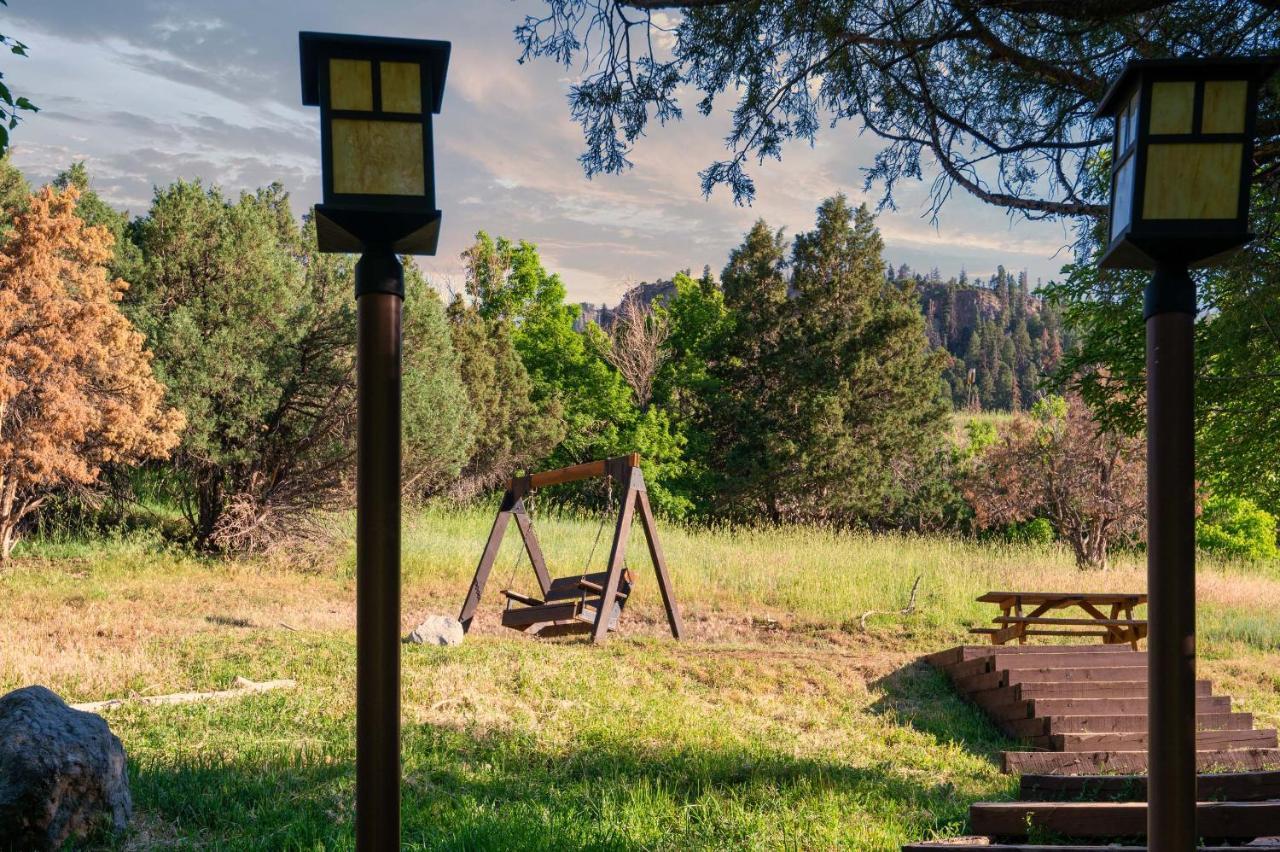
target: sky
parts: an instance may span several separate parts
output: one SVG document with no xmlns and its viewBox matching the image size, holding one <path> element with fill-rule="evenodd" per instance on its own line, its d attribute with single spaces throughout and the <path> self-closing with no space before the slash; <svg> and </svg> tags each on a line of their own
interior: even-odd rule
<svg viewBox="0 0 1280 852">
<path fill-rule="evenodd" d="M 880 145 L 850 122 L 821 132 L 815 145 L 797 141 L 785 147 L 782 160 L 753 167 L 758 193 L 752 207 L 737 207 L 723 188 L 704 200 L 696 172 L 725 155 L 726 111 L 702 118 L 686 96 L 684 121 L 651 129 L 633 153 L 634 168 L 622 175 L 585 179 L 577 159 L 583 148 L 580 128 L 570 118 L 565 98 L 578 73 L 545 59 L 520 66 L 512 28 L 542 3 L 535 0 L 9 0 L 0 31 L 26 42 L 30 58 L 6 57 L 1 68 L 10 86 L 42 107 L 14 132 L 13 160 L 34 182 L 45 182 L 72 162 L 85 160 L 97 192 L 119 209 L 144 214 L 155 187 L 195 177 L 233 193 L 281 180 L 300 216 L 320 199 L 318 109 L 301 106 L 296 34 L 308 30 L 450 40 L 453 47 L 442 111 L 435 121 L 437 204 L 444 212 L 439 252 L 418 262 L 444 290 L 462 288 L 460 253 L 480 229 L 537 244 L 546 267 L 562 276 L 571 300 L 614 303 L 629 286 L 710 265 L 717 273 L 757 217 L 792 234 L 811 229 L 817 204 L 837 191 L 875 206 L 879 191 L 863 192 L 863 173 Z M 999 265 L 1048 281 L 1067 260 L 1070 235 L 1063 224 L 1020 221 L 957 191 L 933 223 L 928 211 L 926 182 L 898 187 L 898 210 L 879 216 L 887 262 L 986 277 Z"/>
</svg>

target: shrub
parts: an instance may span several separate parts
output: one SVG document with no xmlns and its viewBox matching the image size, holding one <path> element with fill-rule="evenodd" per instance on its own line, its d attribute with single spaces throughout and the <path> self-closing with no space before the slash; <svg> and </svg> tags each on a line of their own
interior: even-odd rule
<svg viewBox="0 0 1280 852">
<path fill-rule="evenodd" d="M 1254 560 L 1276 558 L 1280 553 L 1276 548 L 1277 520 L 1273 515 L 1257 506 L 1253 501 L 1244 498 L 1212 496 L 1206 500 L 1202 514 L 1197 523 L 1196 534 L 1198 548 L 1205 551 L 1229 557 Z"/>
<path fill-rule="evenodd" d="M 1012 543 L 1035 545 L 1047 545 L 1052 543 L 1056 536 L 1052 523 L 1047 518 L 1038 517 L 1022 522 L 1011 523 L 1006 529 L 1005 533 L 1006 539 Z"/>
</svg>

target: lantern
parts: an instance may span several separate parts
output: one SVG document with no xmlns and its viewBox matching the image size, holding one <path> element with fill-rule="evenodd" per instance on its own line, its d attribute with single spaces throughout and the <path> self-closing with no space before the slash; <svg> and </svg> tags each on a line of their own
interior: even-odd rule
<svg viewBox="0 0 1280 852">
<path fill-rule="evenodd" d="M 436 209 L 431 116 L 440 111 L 450 50 L 449 42 L 302 32 L 300 38 L 303 104 L 321 108 L 323 203 L 314 209 L 320 251 L 356 253 L 375 246 L 399 254 L 435 254 L 442 214 Z"/>
<path fill-rule="evenodd" d="M 1159 259 L 1206 266 L 1249 242 L 1248 215 L 1255 118 L 1259 86 L 1277 66 L 1273 58 L 1203 59 L 1138 60 L 1130 62 L 1105 96 L 1095 115 L 1115 118 L 1108 244 L 1100 265 L 1106 268 L 1155 268 Z"/>
</svg>

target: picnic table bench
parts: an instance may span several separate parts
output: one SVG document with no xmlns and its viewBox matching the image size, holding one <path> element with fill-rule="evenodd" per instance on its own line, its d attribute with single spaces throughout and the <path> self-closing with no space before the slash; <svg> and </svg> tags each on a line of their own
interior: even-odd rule
<svg viewBox="0 0 1280 852">
<path fill-rule="evenodd" d="M 1147 637 L 1148 625 L 1146 620 L 1133 618 L 1134 608 L 1147 602 L 1147 594 L 1105 593 L 1059 593 L 992 591 L 977 598 L 979 602 L 997 604 L 1002 613 L 992 620 L 998 627 L 970 628 L 971 633 L 989 635 L 993 645 L 1003 645 L 1014 639 L 1025 645 L 1027 636 L 1100 636 L 1105 644 L 1131 644 L 1136 651 L 1139 641 Z M 1045 614 L 1074 608 L 1084 611 L 1082 616 L 1062 617 Z M 1102 612 L 1109 606 L 1109 614 Z"/>
</svg>

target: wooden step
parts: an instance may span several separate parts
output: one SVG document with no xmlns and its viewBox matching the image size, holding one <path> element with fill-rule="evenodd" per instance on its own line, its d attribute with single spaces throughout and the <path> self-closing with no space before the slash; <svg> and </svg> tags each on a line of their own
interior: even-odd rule
<svg viewBox="0 0 1280 852">
<path fill-rule="evenodd" d="M 970 809 L 970 826 L 973 833 L 999 837 L 1018 837 L 1027 835 L 1029 827 L 1067 837 L 1120 837 L 1145 835 L 1147 827 L 1147 806 L 1145 802 L 999 802 L 973 804 Z M 1267 802 L 1202 802 L 1197 805 L 1197 833 L 1202 837 L 1246 839 L 1272 835 L 1280 824 L 1280 801 Z"/>
<path fill-rule="evenodd" d="M 1146 695 L 1139 698 L 1069 698 L 1059 699 L 1039 698 L 1028 701 L 1026 716 L 1107 715 L 1146 714 L 1148 708 Z M 1197 697 L 1197 713 L 1225 713 L 1231 711 L 1231 700 L 1229 696 L 1218 696 L 1202 695 Z"/>
<path fill-rule="evenodd" d="M 1095 681 L 1073 682 L 1024 682 L 1007 687 L 1017 690 L 1020 699 L 1041 698 L 1091 698 L 1122 697 L 1126 698 L 1147 697 L 1147 682 L 1143 681 Z M 1197 680 L 1196 685 L 1196 695 L 1211 695 L 1212 683 L 1207 680 Z"/>
<path fill-rule="evenodd" d="M 999 723 L 1035 717 L 1109 715 L 1145 715 L 1147 710 L 1147 700 L 1145 696 L 1138 698 L 1039 698 L 1018 700 L 1016 691 L 1002 692 L 998 690 L 969 697 Z M 1231 712 L 1231 699 L 1227 696 L 1202 695 L 1197 697 L 1197 709 L 1199 714 L 1225 714 Z"/>
<path fill-rule="evenodd" d="M 1137 732 L 1052 734 L 1044 738 L 1047 742 L 1035 742 L 1056 751 L 1080 752 L 1140 750 L 1148 748 L 1148 735 L 1146 731 Z M 1258 729 L 1254 730 L 1201 730 L 1196 733 L 1197 748 L 1202 750 L 1215 749 L 1256 748 L 1274 749 L 1278 747 L 1276 729 Z"/>
<path fill-rule="evenodd" d="M 1037 737 L 1049 734 L 1098 734 L 1127 733 L 1147 730 L 1147 713 L 1135 713 L 1130 715 L 1074 716 L 1038 716 L 1028 719 L 1014 719 L 1002 721 L 1000 726 L 1010 737 Z M 1253 713 L 1197 713 L 1196 718 L 1196 728 L 1205 731 L 1246 731 L 1253 728 Z"/>
<path fill-rule="evenodd" d="M 954 681 L 956 689 L 964 694 L 1024 683 L 1065 682 L 1146 682 L 1148 671 L 1146 664 L 1136 664 L 1132 666 L 1115 666 L 1108 661 L 1108 665 L 1089 667 L 1051 667 L 1002 669 L 959 678 Z"/>
<path fill-rule="evenodd" d="M 1146 682 L 1119 681 L 1115 682 L 1060 682 L 1024 683 L 971 693 L 967 697 L 984 708 L 1000 707 L 1014 702 L 1032 699 L 1055 698 L 1147 698 L 1147 686 Z M 1205 681 L 1202 694 L 1208 694 L 1210 685 Z"/>
<path fill-rule="evenodd" d="M 1134 653 L 1129 645 L 1110 645 L 1099 643 L 1086 644 L 1054 645 L 963 645 L 926 655 L 923 661 L 940 668 L 967 660 L 999 654 L 1003 655 L 1014 654 L 1087 653 L 1093 654 Z"/>
<path fill-rule="evenodd" d="M 1147 751 L 1122 751 L 1068 752 L 1034 751 L 1010 751 L 1001 753 L 1001 770 L 1008 774 L 1086 775 L 1101 773 L 1134 774 L 1146 773 L 1147 767 Z M 1250 749 L 1211 750 L 1197 751 L 1197 768 L 1203 772 L 1254 771 L 1280 768 L 1280 749 Z"/>
<path fill-rule="evenodd" d="M 1102 657 L 1095 653 L 1076 652 L 1064 653 L 1027 653 L 1015 654 L 999 652 L 986 656 L 962 661 L 943 667 L 943 671 L 954 680 L 987 672 L 1010 669 L 1087 667 L 1102 664 L 1109 666 L 1147 666 L 1147 652 L 1134 652 L 1124 645 L 1126 653 Z"/>
<path fill-rule="evenodd" d="M 1023 800 L 1052 800 L 1056 799 L 1145 801 L 1147 796 L 1147 777 L 1143 775 L 1081 775 L 1073 776 L 1028 774 L 1021 777 L 1019 798 Z M 1280 798 L 1280 770 L 1269 771 L 1205 774 L 1198 776 L 1197 797 L 1203 801 L 1261 801 Z"/>
</svg>

